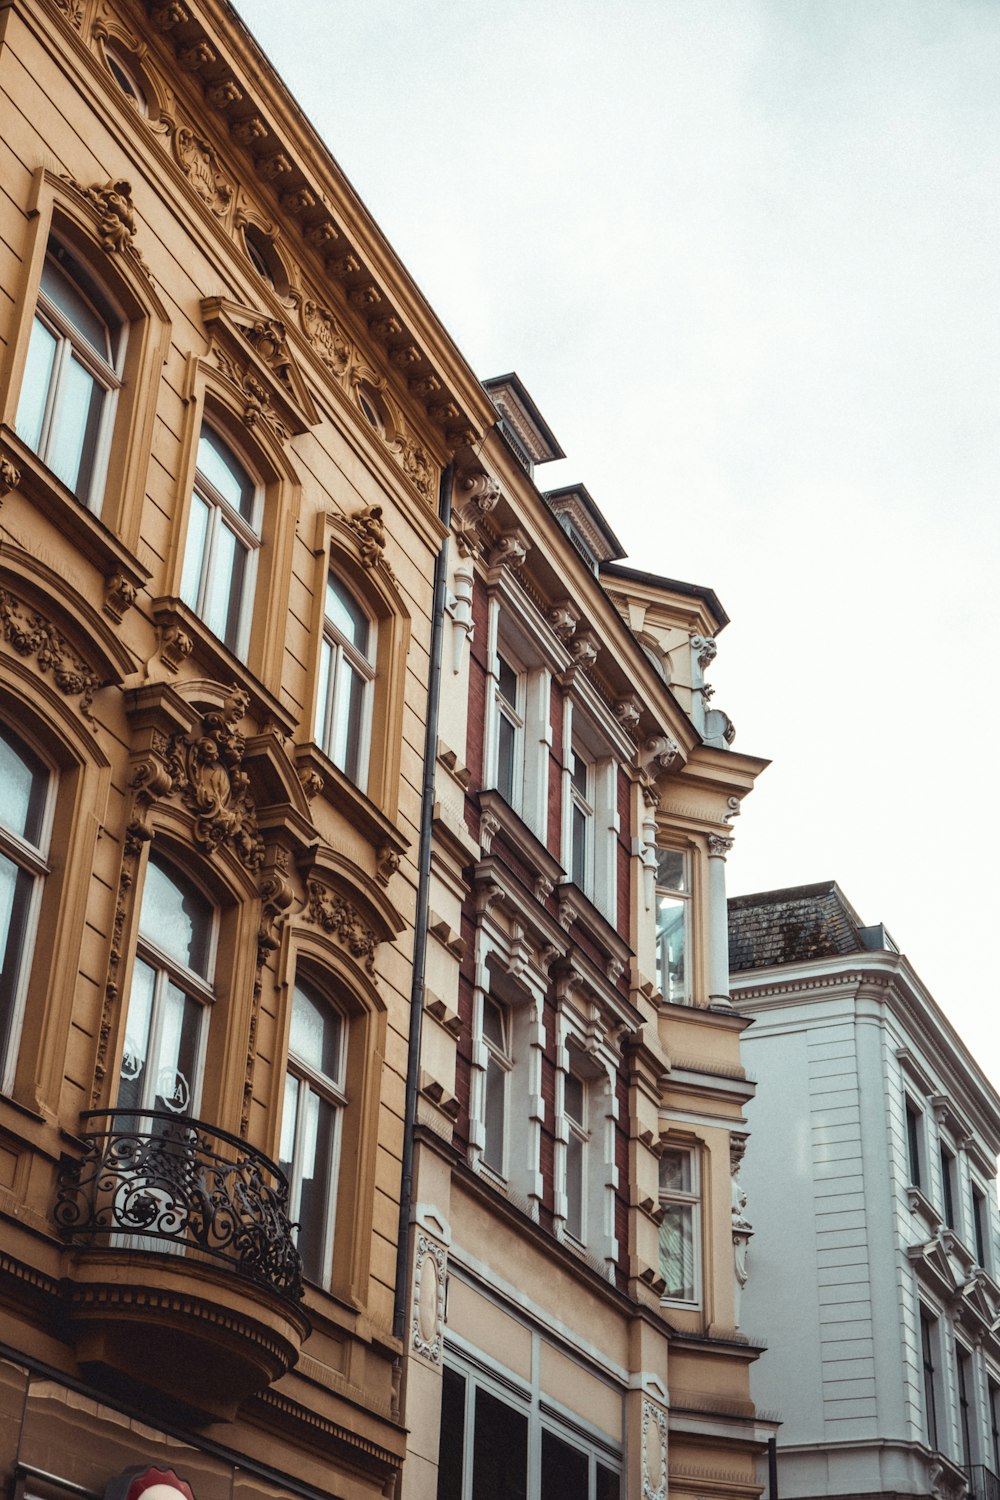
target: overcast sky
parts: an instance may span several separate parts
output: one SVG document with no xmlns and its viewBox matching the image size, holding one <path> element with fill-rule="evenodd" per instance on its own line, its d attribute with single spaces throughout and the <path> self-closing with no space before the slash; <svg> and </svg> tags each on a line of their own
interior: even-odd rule
<svg viewBox="0 0 1000 1500">
<path fill-rule="evenodd" d="M 718 705 L 736 721 L 738 749 L 773 759 L 735 827 L 730 893 L 836 878 L 867 924 L 883 920 L 998 1086 L 1000 1082 L 1000 1021 L 992 963 L 1000 910 L 992 803 L 997 723 L 1000 322 L 1000 5 L 993 0 L 382 0 L 240 0 L 239 9 L 479 375 L 517 369 L 569 457 L 537 472 L 543 488 L 583 480 L 638 566 L 714 587 L 732 618 L 711 673 Z"/>
</svg>

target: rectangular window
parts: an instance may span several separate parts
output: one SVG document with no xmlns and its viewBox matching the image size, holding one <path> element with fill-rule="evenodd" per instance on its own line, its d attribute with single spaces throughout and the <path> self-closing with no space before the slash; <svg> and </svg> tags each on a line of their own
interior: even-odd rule
<svg viewBox="0 0 1000 1500">
<path fill-rule="evenodd" d="M 658 847 L 656 854 L 656 984 L 664 998 L 675 1003 L 687 1003 L 690 998 L 688 967 L 688 929 L 690 902 L 690 885 L 687 855 L 682 851 Z"/>
<path fill-rule="evenodd" d="M 594 847 L 594 766 L 575 744 L 570 753 L 570 874 L 574 883 L 588 895 L 593 895 Z"/>
<path fill-rule="evenodd" d="M 990 1413 L 991 1439 L 994 1473 L 1000 1476 L 1000 1383 L 989 1378 L 988 1383 L 988 1394 Z"/>
<path fill-rule="evenodd" d="M 943 1145 L 940 1149 L 940 1164 L 942 1183 L 942 1202 L 944 1223 L 950 1228 L 955 1229 L 955 1203 L 956 1199 L 955 1182 L 955 1175 L 956 1163 L 954 1155 Z"/>
<path fill-rule="evenodd" d="M 965 1467 L 970 1467 L 973 1462 L 973 1447 L 972 1443 L 970 1402 L 972 1389 L 971 1355 L 959 1346 L 957 1354 L 957 1381 L 959 1404 L 960 1429 L 962 1448 L 962 1460 Z"/>
<path fill-rule="evenodd" d="M 565 1166 L 566 1229 L 573 1238 L 581 1243 L 585 1241 L 587 1159 L 589 1139 L 587 1086 L 585 1080 L 570 1071 L 564 1075 L 564 1111 L 567 1127 Z"/>
<path fill-rule="evenodd" d="M 511 807 L 520 812 L 524 777 L 524 719 L 525 677 L 502 652 L 497 652 L 498 672 L 496 692 L 497 734 L 495 787 Z"/>
<path fill-rule="evenodd" d="M 921 1308 L 920 1317 L 921 1350 L 923 1382 L 925 1429 L 928 1446 L 935 1450 L 939 1447 L 936 1403 L 936 1375 L 934 1359 L 934 1348 L 936 1336 L 936 1322 Z"/>
<path fill-rule="evenodd" d="M 228 444 L 213 430 L 205 425 L 199 439 L 180 590 L 181 598 L 231 651 L 245 653 L 249 638 L 257 555 L 261 538 L 263 491 Z"/>
<path fill-rule="evenodd" d="M 472 1494 L 475 1500 L 525 1500 L 527 1493 L 528 1421 L 527 1415 L 495 1397 L 485 1389 L 479 1387 L 475 1394 L 475 1424 L 473 1440 L 473 1473 Z"/>
<path fill-rule="evenodd" d="M 663 1214 L 660 1229 L 660 1272 L 665 1282 L 664 1299 L 693 1303 L 697 1301 L 700 1293 L 698 1266 L 700 1246 L 698 1161 L 695 1152 L 689 1149 L 667 1149 L 660 1159 L 660 1204 Z"/>
<path fill-rule="evenodd" d="M 499 1175 L 506 1176 L 506 1146 L 509 1080 L 513 1061 L 511 1046 L 511 1016 L 509 1008 L 487 995 L 483 997 L 483 1041 L 486 1051 L 485 1095 L 483 1106 L 483 1146 L 482 1155 L 484 1163 Z"/>
<path fill-rule="evenodd" d="M 907 1095 L 905 1102 L 908 1163 L 910 1183 L 918 1189 L 922 1187 L 922 1113 Z"/>
<path fill-rule="evenodd" d="M 975 1249 L 978 1264 L 989 1270 L 989 1263 L 987 1257 L 987 1233 L 988 1215 L 986 1199 L 976 1186 L 971 1185 L 971 1202 Z"/>
</svg>

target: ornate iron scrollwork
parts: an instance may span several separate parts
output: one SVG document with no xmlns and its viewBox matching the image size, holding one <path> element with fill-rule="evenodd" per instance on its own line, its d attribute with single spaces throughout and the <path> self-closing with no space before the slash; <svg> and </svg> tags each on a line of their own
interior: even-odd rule
<svg viewBox="0 0 1000 1500">
<path fill-rule="evenodd" d="M 86 1153 L 80 1158 L 62 1157 L 54 1217 L 64 1236 L 70 1241 L 132 1251 L 139 1248 L 203 1254 L 226 1264 L 235 1272 L 291 1300 L 302 1299 L 301 1261 L 288 1216 L 288 1183 L 281 1170 L 263 1154 L 227 1132 L 163 1111 L 90 1111 L 81 1116 Z"/>
</svg>

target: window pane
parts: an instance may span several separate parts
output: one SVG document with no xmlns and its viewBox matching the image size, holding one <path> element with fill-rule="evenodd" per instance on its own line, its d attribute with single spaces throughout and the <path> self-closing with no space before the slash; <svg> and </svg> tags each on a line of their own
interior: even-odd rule
<svg viewBox="0 0 1000 1500">
<path fill-rule="evenodd" d="M 366 658 L 369 652 L 369 620 L 358 604 L 337 578 L 330 574 L 328 578 L 325 609 L 326 618 L 342 636 L 358 649 Z"/>
<path fill-rule="evenodd" d="M 235 608 L 237 628 L 242 600 L 242 584 L 244 556 L 243 549 L 234 533 L 226 525 L 216 523 L 214 545 L 207 590 L 205 594 L 202 616 L 209 628 L 232 649 L 235 644 L 235 632 L 230 630 Z M 216 517 L 222 513 L 217 508 Z"/>
<path fill-rule="evenodd" d="M 584 799 L 588 801 L 588 763 L 574 747 L 571 753 L 571 781 Z"/>
<path fill-rule="evenodd" d="M 62 366 L 57 399 L 47 440 L 45 458 L 52 471 L 76 494 L 81 487 L 81 469 L 84 486 L 88 480 L 101 405 L 106 394 L 93 377 L 77 360 L 69 358 Z"/>
<path fill-rule="evenodd" d="M 620 1500 L 620 1478 L 618 1474 L 607 1469 L 602 1464 L 597 1464 L 596 1489 L 595 1500 Z"/>
<path fill-rule="evenodd" d="M 498 655 L 499 679 L 499 691 L 501 696 L 513 709 L 517 709 L 517 696 L 518 674 L 502 655 Z"/>
<path fill-rule="evenodd" d="M 146 938 L 181 964 L 205 978 L 209 978 L 209 963 L 212 922 L 210 906 L 197 890 L 172 871 L 168 871 L 151 858 L 147 866 L 139 927 Z"/>
<path fill-rule="evenodd" d="M 497 789 L 508 803 L 514 803 L 514 776 L 516 741 L 516 728 L 502 712 L 499 717 L 498 740 Z"/>
<path fill-rule="evenodd" d="M 572 1073 L 565 1075 L 564 1086 L 564 1110 L 569 1117 L 582 1127 L 585 1125 L 584 1108 L 584 1088 L 583 1079 Z"/>
<path fill-rule="evenodd" d="M 47 257 L 43 268 L 41 287 L 44 294 L 58 309 L 90 348 L 99 353 L 104 360 L 110 363 L 111 353 L 106 322 L 54 259 Z"/>
<path fill-rule="evenodd" d="M 279 1165 L 287 1177 L 291 1178 L 298 1118 L 299 1096 L 303 1086 L 294 1075 L 286 1072 L 279 1152 Z"/>
<path fill-rule="evenodd" d="M 306 1276 L 315 1281 L 323 1281 L 326 1276 L 326 1249 L 328 1228 L 333 1216 L 332 1181 L 335 1152 L 336 1110 L 312 1090 L 304 1090 L 302 1105 L 304 1117 L 301 1135 L 301 1158 L 296 1160 L 295 1169 L 300 1179 L 299 1224 L 297 1240 Z"/>
<path fill-rule="evenodd" d="M 134 967 L 119 1080 L 118 1102 L 121 1107 L 142 1108 L 146 1079 L 146 1063 L 149 1047 L 155 977 L 155 971 L 144 961 L 137 958 Z"/>
<path fill-rule="evenodd" d="M 197 457 L 197 469 L 223 498 L 248 522 L 254 524 L 256 486 L 247 471 L 221 437 L 210 429 L 203 428 L 199 441 Z"/>
<path fill-rule="evenodd" d="M 556 1437 L 552 1432 L 542 1430 L 541 1476 L 541 1500 L 589 1500 L 589 1459 L 587 1454 Z"/>
<path fill-rule="evenodd" d="M 685 856 L 683 852 L 659 847 L 656 852 L 657 871 L 656 882 L 659 887 L 682 892 L 687 891 Z"/>
<path fill-rule="evenodd" d="M 442 1375 L 441 1415 L 437 1500 L 463 1500 L 462 1489 L 465 1424 L 465 1380 L 459 1373 L 446 1367 Z"/>
<path fill-rule="evenodd" d="M 505 1019 L 504 1013 L 494 1000 L 487 996 L 483 1002 L 483 1037 L 494 1046 L 497 1050 L 506 1055 L 507 1049 Z"/>
<path fill-rule="evenodd" d="M 475 1401 L 475 1421 L 472 1494 L 475 1500 L 527 1500 L 527 1446 L 528 1424 L 526 1416 L 503 1403 L 482 1389 L 477 1389 Z"/>
<path fill-rule="evenodd" d="M 91 382 L 92 388 L 75 486 L 75 492 L 81 500 L 95 504 L 101 498 L 99 494 L 95 497 L 91 493 L 98 444 L 106 402 L 110 399 L 109 393 L 95 382 Z M 62 400 L 60 399 L 57 414 L 58 421 L 62 422 Z M 70 371 L 77 369 L 75 360 L 70 360 Z"/>
<path fill-rule="evenodd" d="M 694 1246 L 692 1205 L 666 1205 L 664 1218 L 660 1227 L 660 1269 L 666 1283 L 664 1295 L 671 1298 L 694 1301 Z"/>
<path fill-rule="evenodd" d="M 183 601 L 192 609 L 198 610 L 200 592 L 207 559 L 206 554 L 210 508 L 196 493 L 192 497 L 180 594 Z"/>
<path fill-rule="evenodd" d="M 38 453 L 48 396 L 50 391 L 57 340 L 36 315 L 33 324 L 15 424 L 16 430 L 28 447 Z"/>
<path fill-rule="evenodd" d="M 692 1158 L 689 1152 L 666 1151 L 660 1159 L 659 1170 L 660 1193 L 693 1192 Z"/>
<path fill-rule="evenodd" d="M 163 999 L 159 1044 L 157 1051 L 153 1108 L 183 1114 L 197 1106 L 197 1068 L 201 1027 L 205 1008 L 173 984 L 168 984 Z"/>
<path fill-rule="evenodd" d="M 572 814 L 571 874 L 574 883 L 583 890 L 587 884 L 587 817 L 582 809 L 574 804 Z"/>
<path fill-rule="evenodd" d="M 578 1135 L 571 1131 L 566 1148 L 566 1190 L 567 1208 L 566 1225 L 568 1232 L 578 1240 L 583 1240 L 583 1206 L 584 1144 Z"/>
<path fill-rule="evenodd" d="M 685 953 L 685 924 L 686 902 L 668 895 L 658 894 L 656 918 L 657 954 L 657 984 L 664 995 L 671 1000 L 682 1000 L 686 994 Z"/>
<path fill-rule="evenodd" d="M 359 782 L 361 766 L 361 743 L 366 682 L 348 661 L 345 654 L 340 652 L 333 708 L 333 721 L 328 752 L 335 765 L 339 766 L 352 781 Z"/>
<path fill-rule="evenodd" d="M 294 1057 L 319 1073 L 336 1082 L 339 1077 L 340 1063 L 339 1059 L 341 1026 L 339 1015 L 328 1005 L 298 985 L 294 992 L 289 1047 Z"/>
<path fill-rule="evenodd" d="M 325 640 L 321 642 L 316 707 L 315 735 L 317 742 L 325 747 L 329 743 L 331 706 L 329 702 L 330 678 L 334 653 L 331 643 Z"/>
<path fill-rule="evenodd" d="M 0 1062 L 6 1054 L 14 1019 L 14 1010 L 25 947 L 30 902 L 34 881 L 31 875 L 4 856 L 0 854 Z"/>
<path fill-rule="evenodd" d="M 486 1094 L 484 1118 L 485 1138 L 483 1152 L 483 1160 L 498 1173 L 503 1173 L 506 1094 L 506 1072 L 491 1054 L 487 1062 L 485 1090 Z"/>
<path fill-rule="evenodd" d="M 41 760 L 8 731 L 0 736 L 0 823 L 28 843 L 37 847 L 40 841 L 48 780 L 48 774 Z"/>
</svg>

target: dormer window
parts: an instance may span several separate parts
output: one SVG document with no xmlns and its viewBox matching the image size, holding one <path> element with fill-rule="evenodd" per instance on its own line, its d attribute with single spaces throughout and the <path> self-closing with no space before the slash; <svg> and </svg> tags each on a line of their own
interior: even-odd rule
<svg viewBox="0 0 1000 1500">
<path fill-rule="evenodd" d="M 569 514 L 564 512 L 558 515 L 559 524 L 570 538 L 590 569 L 596 574 L 598 570 L 598 560 L 589 544 Z"/>
</svg>

